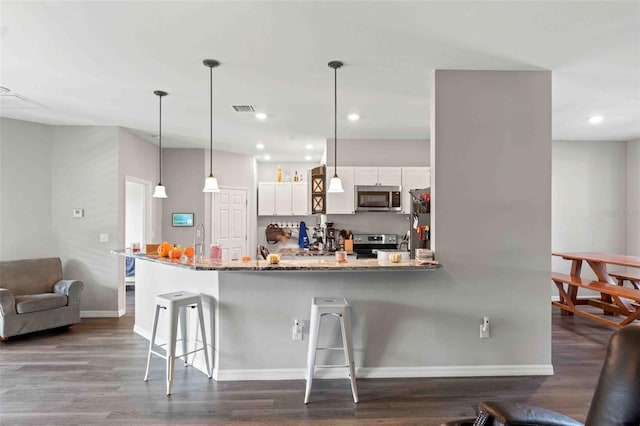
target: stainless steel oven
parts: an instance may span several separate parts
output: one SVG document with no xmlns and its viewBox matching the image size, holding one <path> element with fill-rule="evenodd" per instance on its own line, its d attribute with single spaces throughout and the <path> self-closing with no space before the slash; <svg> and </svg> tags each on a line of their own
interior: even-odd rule
<svg viewBox="0 0 640 426">
<path fill-rule="evenodd" d="M 356 211 L 400 211 L 402 206 L 401 201 L 401 186 L 390 186 L 360 185 L 356 187 L 355 198 Z"/>
</svg>

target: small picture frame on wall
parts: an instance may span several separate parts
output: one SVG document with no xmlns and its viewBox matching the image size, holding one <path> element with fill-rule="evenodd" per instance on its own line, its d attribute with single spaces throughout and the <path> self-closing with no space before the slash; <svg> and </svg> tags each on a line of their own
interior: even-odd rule
<svg viewBox="0 0 640 426">
<path fill-rule="evenodd" d="M 194 213 L 172 213 L 172 227 L 194 227 Z"/>
</svg>

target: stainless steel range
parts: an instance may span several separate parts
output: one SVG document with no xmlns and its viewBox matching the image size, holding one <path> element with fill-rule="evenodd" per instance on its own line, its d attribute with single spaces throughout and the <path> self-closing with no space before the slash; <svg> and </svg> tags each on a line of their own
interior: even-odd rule
<svg viewBox="0 0 640 426">
<path fill-rule="evenodd" d="M 369 258 L 377 258 L 377 250 L 395 250 L 398 246 L 398 236 L 395 234 L 354 234 L 354 238 L 353 249 L 356 254 L 358 259 Z"/>
</svg>

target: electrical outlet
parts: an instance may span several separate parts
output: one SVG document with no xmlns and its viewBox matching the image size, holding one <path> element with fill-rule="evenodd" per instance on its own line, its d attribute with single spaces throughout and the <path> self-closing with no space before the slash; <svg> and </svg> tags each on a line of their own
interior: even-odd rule
<svg viewBox="0 0 640 426">
<path fill-rule="evenodd" d="M 294 319 L 294 324 L 292 328 L 292 340 L 303 340 L 303 331 L 304 327 L 301 322 L 298 319 Z"/>
<path fill-rule="evenodd" d="M 480 337 L 481 339 L 485 339 L 490 338 L 490 322 L 488 317 L 483 317 L 483 322 L 480 326 Z"/>
</svg>

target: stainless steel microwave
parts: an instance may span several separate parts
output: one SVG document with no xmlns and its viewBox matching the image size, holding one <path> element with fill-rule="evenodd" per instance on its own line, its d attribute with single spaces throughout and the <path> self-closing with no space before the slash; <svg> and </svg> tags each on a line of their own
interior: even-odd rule
<svg viewBox="0 0 640 426">
<path fill-rule="evenodd" d="M 401 211 L 401 186 L 396 186 L 359 185 L 355 187 L 355 199 L 356 211 Z"/>
</svg>

